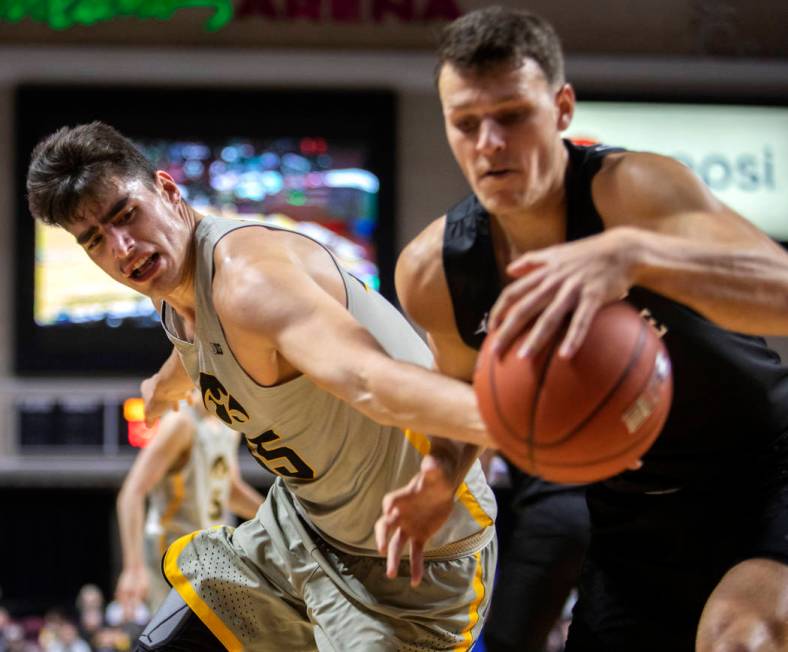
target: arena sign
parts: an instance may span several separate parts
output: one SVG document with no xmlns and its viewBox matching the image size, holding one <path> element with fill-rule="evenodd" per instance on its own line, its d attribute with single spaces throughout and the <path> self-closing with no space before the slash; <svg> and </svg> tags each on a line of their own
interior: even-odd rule
<svg viewBox="0 0 788 652">
<path fill-rule="evenodd" d="M 788 243 L 788 107 L 624 102 L 584 102 L 580 101 L 567 136 L 575 140 L 597 142 L 672 156 L 692 168 L 717 197 L 749 219 L 775 239 Z"/>
<path fill-rule="evenodd" d="M 53 29 L 61 30 L 80 25 L 90 25 L 119 18 L 155 19 L 168 22 L 178 10 L 199 8 L 212 10 L 212 14 L 203 25 L 206 31 L 216 31 L 226 26 L 232 21 L 255 17 L 279 20 L 293 20 L 304 19 L 316 22 L 355 23 L 366 21 L 379 22 L 392 19 L 405 23 L 413 22 L 450 21 L 462 14 L 456 0 L 243 0 L 239 1 L 229 0 L 0 0 L 0 21 L 15 23 L 27 19 L 46 24 Z"/>
</svg>

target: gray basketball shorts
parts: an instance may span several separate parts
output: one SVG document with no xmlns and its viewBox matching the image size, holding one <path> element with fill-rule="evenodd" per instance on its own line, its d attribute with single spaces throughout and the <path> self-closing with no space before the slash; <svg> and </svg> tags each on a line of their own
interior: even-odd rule
<svg viewBox="0 0 788 652">
<path fill-rule="evenodd" d="M 164 570 L 168 580 L 198 617 L 229 651 L 244 650 L 251 652 L 349 651 L 378 652 L 388 651 L 469 650 L 480 633 L 490 601 L 498 545 L 494 537 L 479 550 L 450 559 L 426 561 L 423 582 L 416 588 L 410 586 L 408 561 L 402 561 L 397 578 L 390 579 L 385 576 L 385 558 L 350 555 L 326 544 L 297 514 L 289 492 L 276 482 L 255 518 L 235 529 L 223 526 L 198 531 L 173 542 L 164 558 Z"/>
</svg>

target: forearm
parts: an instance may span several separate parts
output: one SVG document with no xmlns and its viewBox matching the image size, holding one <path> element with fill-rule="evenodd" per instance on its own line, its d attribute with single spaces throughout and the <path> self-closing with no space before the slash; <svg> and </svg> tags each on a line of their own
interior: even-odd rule
<svg viewBox="0 0 788 652">
<path fill-rule="evenodd" d="M 377 361 L 367 365 L 367 372 L 360 377 L 359 386 L 351 401 L 358 409 L 380 423 L 411 429 L 441 437 L 481 446 L 489 446 L 491 442 L 479 411 L 473 389 L 470 384 L 409 364 Z"/>
<path fill-rule="evenodd" d="M 156 380 L 157 390 L 163 398 L 171 398 L 180 399 L 184 393 L 189 392 L 193 387 L 193 383 L 183 366 L 177 350 L 173 349 L 170 355 L 153 377 Z"/>
<path fill-rule="evenodd" d="M 255 516 L 260 505 L 264 500 L 263 496 L 244 481 L 233 483 L 230 491 L 229 504 L 230 510 L 235 514 L 245 520 L 249 520 Z"/>
<path fill-rule="evenodd" d="M 474 463 L 485 449 L 481 446 L 459 442 L 439 437 L 430 437 L 430 455 L 436 458 L 453 493 L 453 495 L 462 484 L 467 474 Z"/>
<path fill-rule="evenodd" d="M 131 569 L 142 568 L 145 562 L 144 557 L 143 529 L 144 523 L 144 497 L 134 492 L 121 490 L 117 500 L 117 512 L 122 552 L 122 563 L 124 569 Z"/>
<path fill-rule="evenodd" d="M 623 232 L 625 245 L 633 252 L 633 285 L 640 285 L 691 307 L 726 329 L 764 335 L 788 335 L 788 255 L 772 247 L 756 245 L 752 246 L 701 242 L 680 237 L 630 229 Z"/>
</svg>

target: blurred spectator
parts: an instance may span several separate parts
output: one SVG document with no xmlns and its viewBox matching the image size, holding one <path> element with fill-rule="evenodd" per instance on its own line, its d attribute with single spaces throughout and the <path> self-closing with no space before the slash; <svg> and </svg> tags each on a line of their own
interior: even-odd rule
<svg viewBox="0 0 788 652">
<path fill-rule="evenodd" d="M 102 611 L 104 607 L 104 597 L 102 591 L 94 584 L 86 584 L 81 587 L 76 600 L 76 606 L 79 613 L 92 609 Z"/>
<path fill-rule="evenodd" d="M 75 624 L 66 620 L 62 620 L 57 631 L 57 639 L 47 648 L 45 648 L 45 652 L 91 652 L 91 649 L 87 642 L 79 636 L 78 630 Z"/>
</svg>

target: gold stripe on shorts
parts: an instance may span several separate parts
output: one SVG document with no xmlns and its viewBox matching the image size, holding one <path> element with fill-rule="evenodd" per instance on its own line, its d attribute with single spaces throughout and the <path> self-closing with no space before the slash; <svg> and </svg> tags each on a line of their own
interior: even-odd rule
<svg viewBox="0 0 788 652">
<path fill-rule="evenodd" d="M 190 608 L 225 647 L 229 652 L 243 652 L 243 645 L 218 616 L 202 599 L 186 577 L 182 574 L 178 565 L 178 558 L 183 551 L 202 530 L 198 530 L 176 540 L 168 549 L 164 559 L 163 568 L 165 575 L 173 587 Z"/>
<path fill-rule="evenodd" d="M 476 566 L 472 585 L 474 593 L 474 598 L 469 607 L 469 619 L 468 623 L 461 633 L 463 639 L 463 643 L 455 648 L 455 652 L 464 652 L 470 649 L 474 642 L 472 632 L 479 619 L 479 607 L 485 595 L 485 587 L 483 581 L 483 566 L 481 562 L 481 550 L 474 554 Z"/>
</svg>

